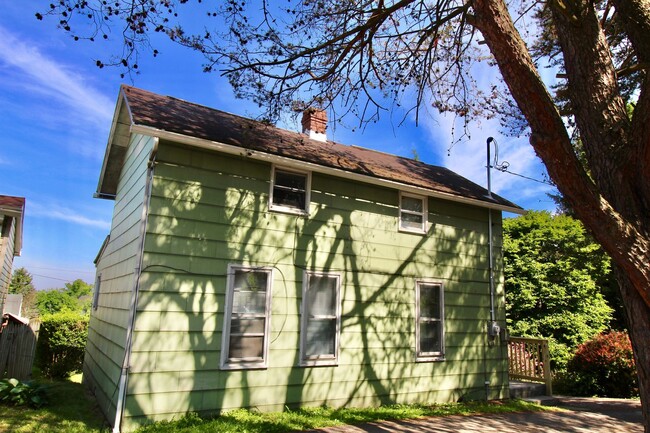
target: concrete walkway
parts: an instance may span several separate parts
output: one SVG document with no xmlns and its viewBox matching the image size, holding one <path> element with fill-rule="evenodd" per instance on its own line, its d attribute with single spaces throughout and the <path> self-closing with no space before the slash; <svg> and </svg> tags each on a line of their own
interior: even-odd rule
<svg viewBox="0 0 650 433">
<path fill-rule="evenodd" d="M 451 433 L 528 433 L 575 432 L 587 433 L 600 432 L 643 433 L 641 406 L 639 400 L 606 399 L 557 397 L 561 411 L 536 412 L 494 415 L 432 417 L 412 420 L 379 422 L 353 426 L 342 426 L 311 431 L 315 433 L 430 433 L 434 432 Z"/>
</svg>

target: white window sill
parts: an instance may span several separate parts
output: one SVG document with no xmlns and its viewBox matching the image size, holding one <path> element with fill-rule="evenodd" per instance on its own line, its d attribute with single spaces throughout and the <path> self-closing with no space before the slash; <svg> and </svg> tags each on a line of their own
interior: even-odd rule
<svg viewBox="0 0 650 433">
<path fill-rule="evenodd" d="M 274 212 L 304 216 L 309 216 L 309 212 L 305 210 L 301 209 L 282 206 L 275 205 L 271 205 L 269 208 L 270 211 Z"/>
<path fill-rule="evenodd" d="M 309 367 L 332 366 L 338 366 L 338 360 L 334 359 L 328 359 L 324 360 L 304 360 L 300 362 L 299 366 L 302 367 Z"/>
<path fill-rule="evenodd" d="M 398 231 L 402 233 L 406 233 L 413 234 L 423 235 L 427 234 L 427 231 L 424 229 L 411 229 L 399 227 Z"/>
<path fill-rule="evenodd" d="M 416 362 L 441 362 L 446 360 L 444 355 L 434 355 L 432 356 L 422 356 L 416 357 Z"/>
<path fill-rule="evenodd" d="M 220 366 L 220 370 L 252 370 L 256 369 L 259 370 L 268 368 L 268 365 L 265 363 L 241 363 L 237 364 L 229 364 Z"/>
</svg>

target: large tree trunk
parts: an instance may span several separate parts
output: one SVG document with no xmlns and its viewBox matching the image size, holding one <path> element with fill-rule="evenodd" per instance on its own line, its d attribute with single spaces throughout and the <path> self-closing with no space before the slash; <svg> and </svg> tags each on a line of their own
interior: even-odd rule
<svg viewBox="0 0 650 433">
<path fill-rule="evenodd" d="M 625 274 L 618 270 L 617 275 L 621 296 L 626 309 L 626 322 L 633 347 L 634 354 L 639 380 L 639 389 L 641 397 L 642 409 L 646 422 L 645 428 L 646 433 L 650 432 L 647 421 L 650 414 L 650 400 L 642 396 L 648 396 L 650 383 L 650 331 L 648 325 L 650 322 L 650 308 L 639 295 L 638 292 L 628 280 Z"/>
<path fill-rule="evenodd" d="M 629 319 L 630 333 L 637 362 L 646 433 L 650 433 L 650 350 L 648 346 L 650 322 L 650 216 L 648 189 L 646 185 L 649 149 L 647 127 L 638 128 L 636 119 L 646 119 L 650 105 L 648 88 L 642 87 L 633 122 L 629 122 L 618 88 L 616 74 L 600 24 L 590 1 L 576 0 L 553 4 L 564 7 L 553 11 L 553 17 L 563 52 L 572 105 L 587 155 L 589 175 L 578 159 L 558 110 L 540 77 L 525 44 L 515 27 L 503 0 L 474 0 L 473 5 L 474 16 L 468 19 L 482 34 L 515 101 L 526 118 L 531 129 L 531 144 L 547 168 L 549 174 L 578 217 L 607 251 L 621 274 L 623 302 Z M 644 5 L 636 13 L 647 10 Z"/>
</svg>

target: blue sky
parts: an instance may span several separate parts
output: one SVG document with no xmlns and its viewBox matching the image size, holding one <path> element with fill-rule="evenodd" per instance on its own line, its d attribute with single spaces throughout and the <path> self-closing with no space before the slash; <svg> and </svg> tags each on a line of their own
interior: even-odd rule
<svg viewBox="0 0 650 433">
<path fill-rule="evenodd" d="M 250 117 L 260 114 L 256 106 L 250 102 L 235 99 L 227 82 L 216 73 L 206 74 L 201 71 L 202 58 L 197 54 L 170 44 L 160 45 L 160 57 L 139 59 L 140 74 L 130 79 L 121 79 L 117 69 L 95 67 L 94 61 L 108 44 L 76 42 L 56 28 L 53 19 L 40 22 L 34 18 L 35 6 L 25 6 L 25 2 L 4 2 L 0 22 L 0 194 L 26 197 L 26 210 L 22 256 L 15 259 L 14 268 L 24 266 L 33 276 L 36 289 L 58 288 L 78 277 L 92 284 L 94 277 L 94 259 L 110 227 L 113 202 L 93 198 L 97 183 L 119 87 L 123 83 Z M 540 180 L 545 172 L 525 138 L 515 139 L 500 135 L 497 121 L 471 125 L 471 138 L 454 145 L 450 155 L 447 150 L 452 142 L 453 118 L 430 112 L 421 117 L 419 126 L 410 118 L 400 127 L 401 115 L 386 116 L 378 123 L 356 132 L 341 126 L 328 131 L 328 138 L 346 144 L 352 144 L 410 157 L 415 151 L 423 162 L 448 167 L 482 185 L 486 185 L 485 140 L 491 135 L 498 141 L 500 158 L 509 161 L 511 171 Z M 546 185 L 515 176 L 493 171 L 492 180 L 493 190 L 527 209 L 555 209 L 546 193 L 553 190 Z M 282 127 L 299 131 L 299 125 L 289 122 Z"/>
</svg>

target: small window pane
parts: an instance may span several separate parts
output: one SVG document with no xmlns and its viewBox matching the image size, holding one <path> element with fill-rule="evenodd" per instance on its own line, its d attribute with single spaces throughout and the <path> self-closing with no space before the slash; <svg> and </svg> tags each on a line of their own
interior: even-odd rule
<svg viewBox="0 0 650 433">
<path fill-rule="evenodd" d="M 231 325 L 231 334 L 264 334 L 265 320 L 264 318 L 247 319 L 249 318 L 232 318 Z"/>
<path fill-rule="evenodd" d="M 286 190 L 276 187 L 275 186 L 273 193 L 273 202 L 274 204 L 288 207 L 292 207 L 301 209 L 305 209 L 305 192 L 294 192 L 290 190 Z"/>
<path fill-rule="evenodd" d="M 235 273 L 235 281 L 234 286 L 235 290 L 248 291 L 266 291 L 268 274 L 264 272 L 247 271 L 243 271 L 237 270 Z"/>
<path fill-rule="evenodd" d="M 329 319 L 325 320 L 310 320 L 307 327 L 305 355 L 309 357 L 326 355 L 330 355 L 334 356 L 335 352 L 335 343 L 336 323 L 336 319 Z"/>
<path fill-rule="evenodd" d="M 276 170 L 276 175 L 275 184 L 278 186 L 305 191 L 306 189 L 306 176 L 301 174 L 284 172 L 282 171 Z"/>
<path fill-rule="evenodd" d="M 422 223 L 423 219 L 422 215 L 402 213 L 402 228 L 422 229 Z"/>
<path fill-rule="evenodd" d="M 334 278 L 323 276 L 310 276 L 310 286 L 307 293 L 308 299 L 308 306 L 310 315 L 315 316 L 330 315 L 332 316 L 336 314 L 336 292 L 337 280 Z"/>
<path fill-rule="evenodd" d="M 263 347 L 264 337 L 260 336 L 234 336 L 230 338 L 229 353 L 229 358 L 233 359 L 250 358 L 263 358 Z"/>
<path fill-rule="evenodd" d="M 420 285 L 420 316 L 423 318 L 440 318 L 440 286 L 436 285 Z"/>
<path fill-rule="evenodd" d="M 232 312 L 240 314 L 264 314 L 266 307 L 266 292 L 262 291 L 258 292 L 247 292 L 235 291 L 233 295 L 233 301 Z"/>
<path fill-rule="evenodd" d="M 441 327 L 442 323 L 438 320 L 433 322 L 425 322 L 420 324 L 420 351 L 423 353 L 440 353 L 442 350 L 441 339 L 442 331 Z"/>
<path fill-rule="evenodd" d="M 423 212 L 423 200 L 418 198 L 410 197 L 406 196 L 402 196 L 402 209 L 414 212 L 421 213 Z"/>
</svg>

